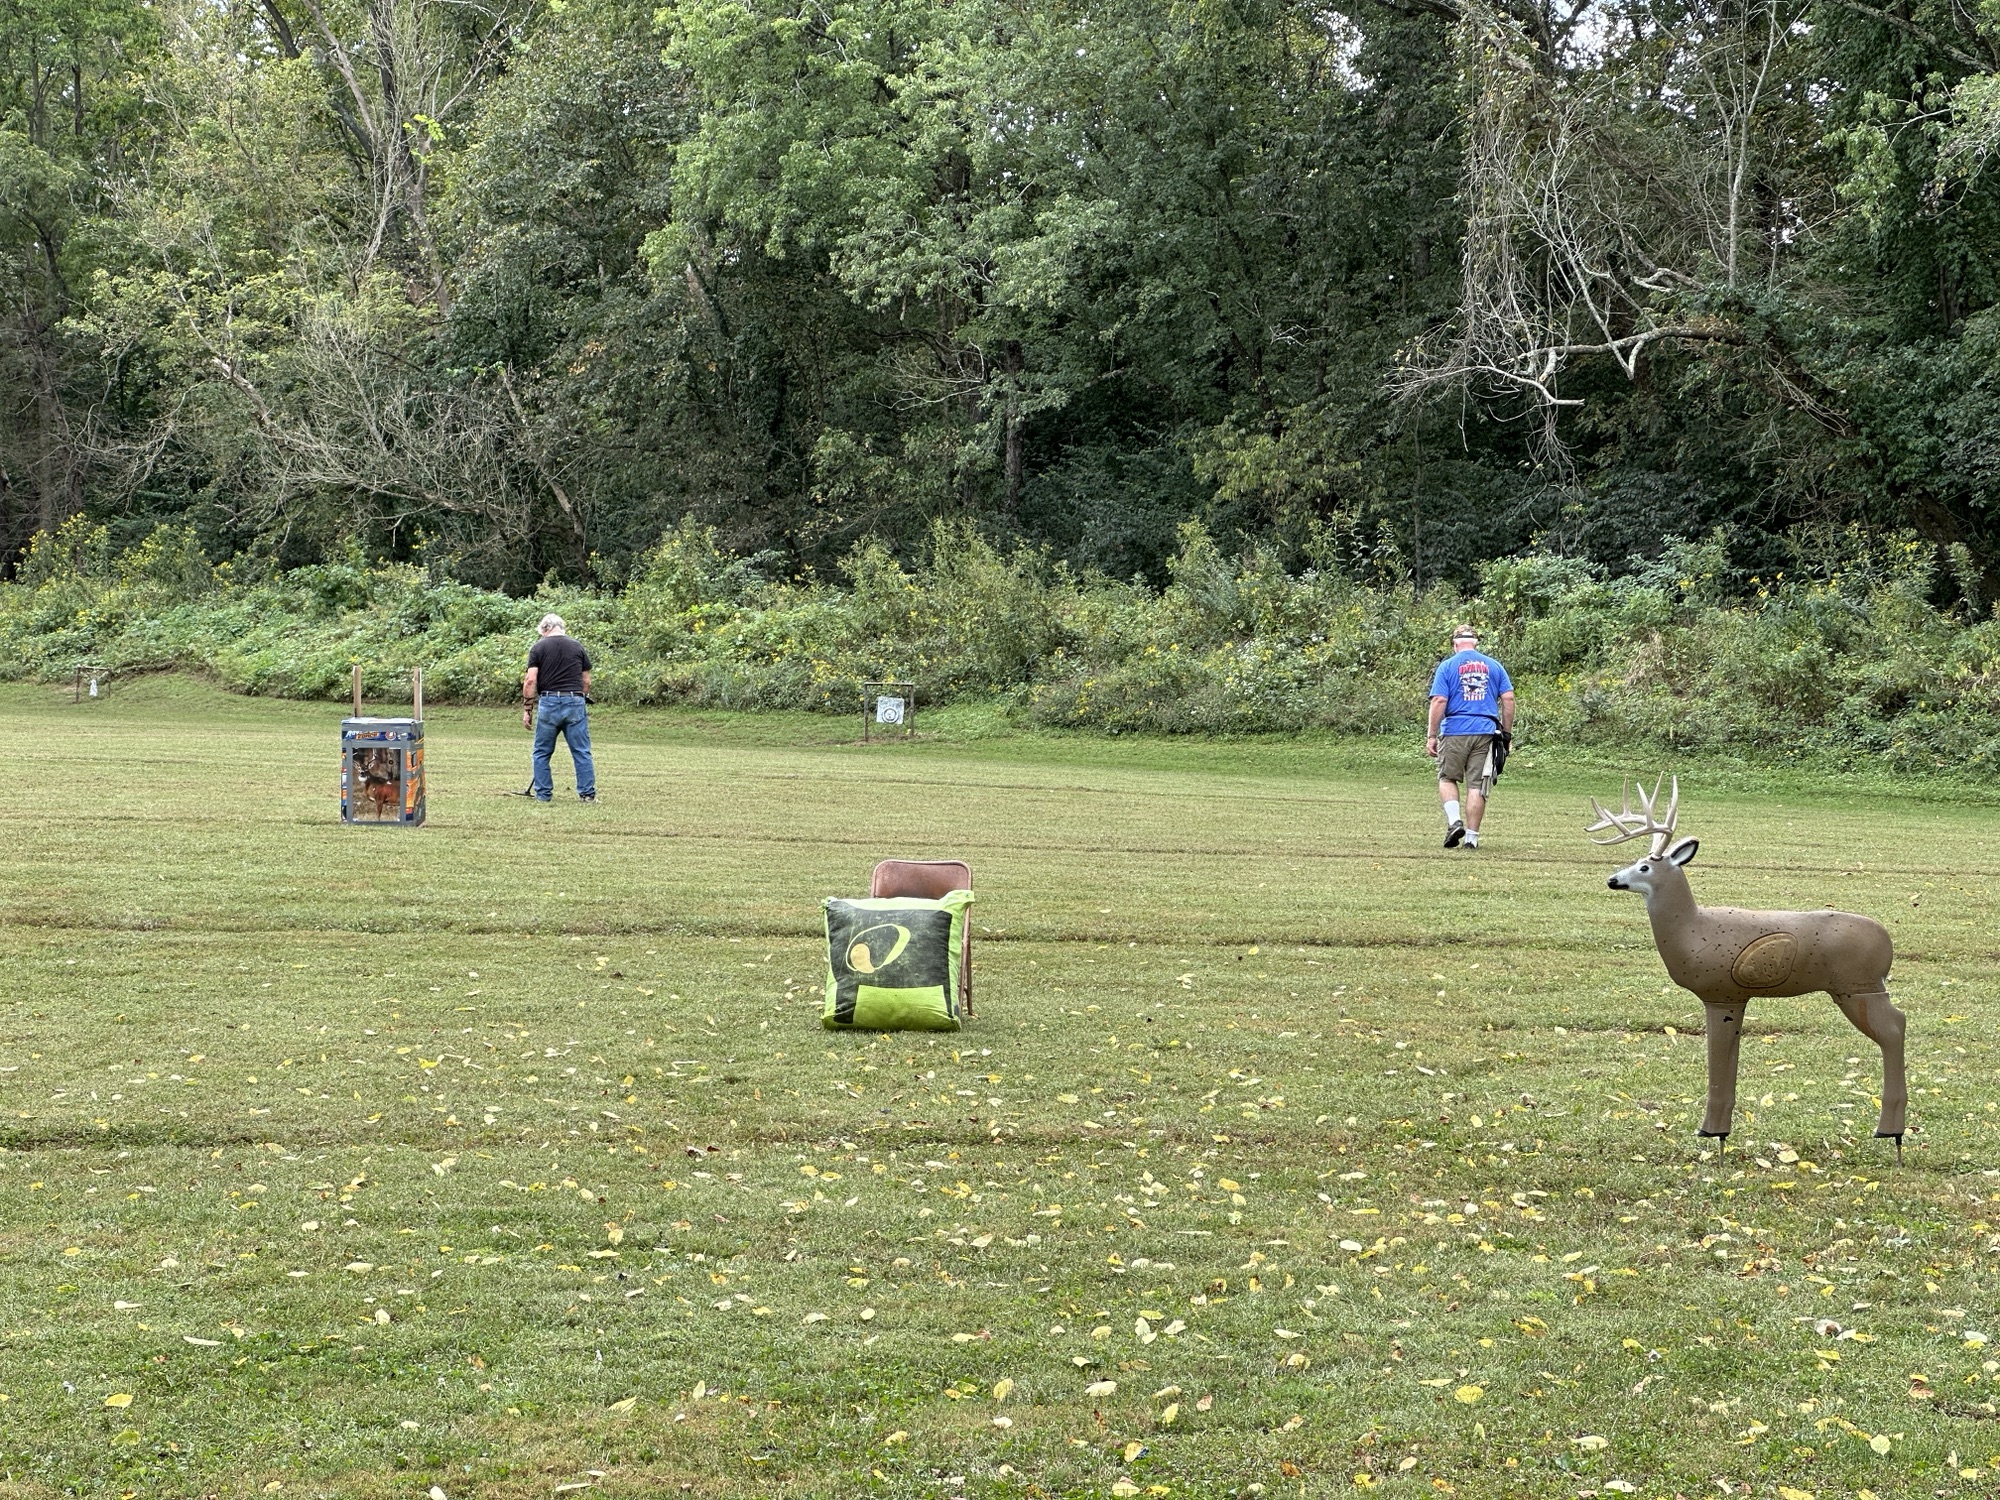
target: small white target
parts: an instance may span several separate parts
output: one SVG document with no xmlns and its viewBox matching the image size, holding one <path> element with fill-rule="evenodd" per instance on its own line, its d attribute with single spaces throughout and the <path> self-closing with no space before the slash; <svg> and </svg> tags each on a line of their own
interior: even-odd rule
<svg viewBox="0 0 2000 1500">
<path fill-rule="evenodd" d="M 905 719 L 905 701 L 902 697 L 888 696 L 878 696 L 876 700 L 876 723 L 887 725 L 902 725 Z"/>
</svg>

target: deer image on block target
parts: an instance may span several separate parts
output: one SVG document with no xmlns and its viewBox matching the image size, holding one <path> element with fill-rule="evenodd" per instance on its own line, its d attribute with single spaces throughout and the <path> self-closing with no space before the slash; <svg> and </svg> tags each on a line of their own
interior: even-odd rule
<svg viewBox="0 0 2000 1500">
<path fill-rule="evenodd" d="M 1671 979 L 1705 1002 L 1709 1089 L 1700 1135 L 1725 1139 L 1732 1125 L 1744 1010 L 1751 999 L 1828 992 L 1850 1022 L 1882 1050 L 1884 1075 L 1876 1137 L 1894 1139 L 1900 1160 L 1906 1121 L 1907 1093 L 1904 1062 L 1905 1015 L 1890 1000 L 1885 984 L 1894 958 L 1890 933 L 1873 918 L 1829 909 L 1809 912 L 1758 911 L 1696 905 L 1684 872 L 1699 848 L 1693 837 L 1674 841 L 1679 791 L 1676 777 L 1664 815 L 1655 814 L 1660 787 L 1637 789 L 1641 809 L 1634 813 L 1627 795 L 1622 812 L 1611 813 L 1591 798 L 1597 819 L 1586 832 L 1613 831 L 1613 836 L 1592 843 L 1610 845 L 1649 837 L 1649 855 L 1608 878 L 1609 888 L 1643 894 L 1656 946 Z"/>
</svg>

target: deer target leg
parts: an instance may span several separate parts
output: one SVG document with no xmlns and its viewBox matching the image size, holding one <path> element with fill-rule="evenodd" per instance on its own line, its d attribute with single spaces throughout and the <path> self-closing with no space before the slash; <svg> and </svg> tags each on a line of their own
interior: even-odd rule
<svg viewBox="0 0 2000 1500">
<path fill-rule="evenodd" d="M 1853 1025 L 1881 1048 L 1883 1060 L 1882 1106 L 1875 1135 L 1895 1139 L 1899 1148 L 1906 1128 L 1907 1096 L 1904 1050 L 1907 1019 L 1885 991 L 1866 995 L 1835 996 L 1836 1002 Z"/>
<path fill-rule="evenodd" d="M 1732 1126 L 1738 1071 L 1741 1030 L 1745 1008 L 1739 1004 L 1708 1004 L 1706 1008 L 1708 1083 L 1706 1111 L 1698 1133 L 1702 1136 L 1727 1138 Z"/>
</svg>

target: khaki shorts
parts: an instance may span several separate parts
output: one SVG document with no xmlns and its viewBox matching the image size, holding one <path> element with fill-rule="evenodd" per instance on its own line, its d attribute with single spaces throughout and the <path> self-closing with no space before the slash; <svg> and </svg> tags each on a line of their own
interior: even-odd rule
<svg viewBox="0 0 2000 1500">
<path fill-rule="evenodd" d="M 1483 795 L 1490 793 L 1494 779 L 1493 754 L 1496 736 L 1491 734 L 1444 735 L 1439 740 L 1438 778 L 1443 781 L 1465 784 L 1467 791 L 1477 790 Z"/>
</svg>

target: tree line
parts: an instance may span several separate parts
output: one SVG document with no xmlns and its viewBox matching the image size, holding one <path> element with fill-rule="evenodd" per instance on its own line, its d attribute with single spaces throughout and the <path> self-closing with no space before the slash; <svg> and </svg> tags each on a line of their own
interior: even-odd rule
<svg viewBox="0 0 2000 1500">
<path fill-rule="evenodd" d="M 1484 561 L 1533 549 L 1624 572 L 1677 537 L 1733 536 L 1744 574 L 1780 566 L 1801 527 L 1912 527 L 1987 578 L 2000 568 L 2000 172 L 2000 18 L 1953 0 L 1231 0 L 5 0 L 1 0 L 0 8 L 0 547 L 11 575 L 31 538 L 83 513 L 125 547 L 170 521 L 213 559 L 281 569 L 360 552 L 490 588 L 618 582 L 686 516 L 734 552 L 801 577 L 834 570 L 868 537 L 914 551 L 941 521 L 1117 578 L 1164 579 L 1185 522 L 1271 549 L 1416 581 L 1471 581 Z"/>
</svg>

